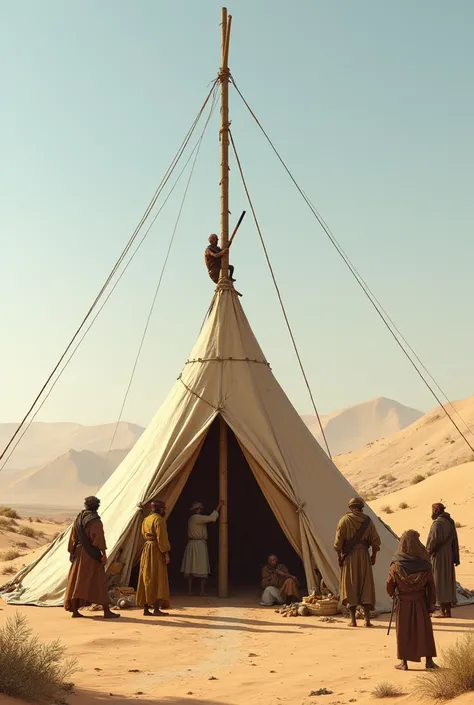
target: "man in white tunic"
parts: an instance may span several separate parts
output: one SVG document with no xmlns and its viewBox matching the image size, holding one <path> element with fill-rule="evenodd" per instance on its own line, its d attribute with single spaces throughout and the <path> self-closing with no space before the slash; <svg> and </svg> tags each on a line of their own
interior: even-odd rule
<svg viewBox="0 0 474 705">
<path fill-rule="evenodd" d="M 188 543 L 185 550 L 182 564 L 181 571 L 188 580 L 188 594 L 193 595 L 193 578 L 200 579 L 200 596 L 205 596 L 205 583 L 207 578 L 210 573 L 210 565 L 208 553 L 207 542 L 208 535 L 207 524 L 215 522 L 219 516 L 219 512 L 223 504 L 222 501 L 218 506 L 210 515 L 203 515 L 204 505 L 200 502 L 195 502 L 191 507 L 191 516 L 188 522 Z"/>
</svg>

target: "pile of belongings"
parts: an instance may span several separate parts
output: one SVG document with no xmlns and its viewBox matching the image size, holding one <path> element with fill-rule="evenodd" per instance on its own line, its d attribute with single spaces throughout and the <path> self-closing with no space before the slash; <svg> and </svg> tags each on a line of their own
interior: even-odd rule
<svg viewBox="0 0 474 705">
<path fill-rule="evenodd" d="M 130 587 L 115 587 L 109 591 L 109 597 L 110 603 L 119 609 L 126 609 L 131 608 L 136 606 L 136 594 L 134 589 Z"/>
</svg>

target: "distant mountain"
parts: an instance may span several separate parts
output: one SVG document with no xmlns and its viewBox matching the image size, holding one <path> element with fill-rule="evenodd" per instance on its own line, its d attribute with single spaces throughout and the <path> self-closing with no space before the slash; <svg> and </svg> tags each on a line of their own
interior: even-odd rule
<svg viewBox="0 0 474 705">
<path fill-rule="evenodd" d="M 88 450 L 71 450 L 52 461 L 37 469 L 20 471 L 8 474 L 4 476 L 0 475 L 0 494 L 4 503 L 38 504 L 42 505 L 67 507 L 80 506 L 84 497 L 96 493 L 98 489 L 109 477 L 127 454 L 129 449 L 111 451 L 110 456 L 106 453 L 99 454 Z"/>
<path fill-rule="evenodd" d="M 69 422 L 47 423 L 34 422 L 31 426 L 18 446 L 8 464 L 9 468 L 21 469 L 42 466 L 65 454 L 72 449 L 78 451 L 87 450 L 98 454 L 108 452 L 115 429 L 116 424 L 108 424 L 89 426 Z M 114 442 L 114 448 L 125 449 L 130 449 L 142 433 L 144 429 L 136 424 L 121 422 L 118 427 Z M 6 446 L 19 424 L 5 423 L 0 425 L 0 449 Z"/>
<path fill-rule="evenodd" d="M 368 443 L 389 436 L 410 425 L 422 416 L 422 412 L 403 405 L 393 400 L 381 397 L 337 411 L 321 417 L 322 424 L 329 447 L 333 456 L 352 451 L 363 447 Z M 320 443 L 324 444 L 316 416 L 302 416 L 303 420 Z"/>
<path fill-rule="evenodd" d="M 369 497 L 380 496 L 396 491 L 412 483 L 416 476 L 426 477 L 451 468 L 474 459 L 472 450 L 456 429 L 442 408 L 438 407 L 420 418 L 409 426 L 392 435 L 370 443 L 364 447 L 336 458 L 336 465 L 352 484 Z M 447 405 L 448 411 L 471 445 L 474 445 L 474 395 Z"/>
</svg>

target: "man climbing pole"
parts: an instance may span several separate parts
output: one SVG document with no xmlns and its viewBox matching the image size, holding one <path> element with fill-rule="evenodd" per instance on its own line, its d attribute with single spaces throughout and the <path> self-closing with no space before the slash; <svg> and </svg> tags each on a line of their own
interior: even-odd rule
<svg viewBox="0 0 474 705">
<path fill-rule="evenodd" d="M 209 240 L 209 244 L 205 251 L 205 261 L 208 273 L 213 282 L 218 283 L 221 269 L 221 259 L 224 254 L 229 251 L 229 247 L 225 248 L 220 248 L 218 245 L 218 236 L 215 234 L 211 234 L 208 239 Z M 230 263 L 228 268 L 229 272 L 229 277 L 232 282 L 236 281 L 233 277 L 234 267 Z"/>
</svg>

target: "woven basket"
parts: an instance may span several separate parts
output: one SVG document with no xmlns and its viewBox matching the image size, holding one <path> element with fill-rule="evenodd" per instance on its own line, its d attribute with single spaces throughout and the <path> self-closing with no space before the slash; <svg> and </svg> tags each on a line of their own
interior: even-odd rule
<svg viewBox="0 0 474 705">
<path fill-rule="evenodd" d="M 311 614 L 315 616 L 331 616 L 335 615 L 339 613 L 339 604 L 337 600 L 331 600 L 327 601 L 323 601 L 317 602 L 313 604 L 309 603 L 306 603 L 306 606 Z"/>
</svg>

